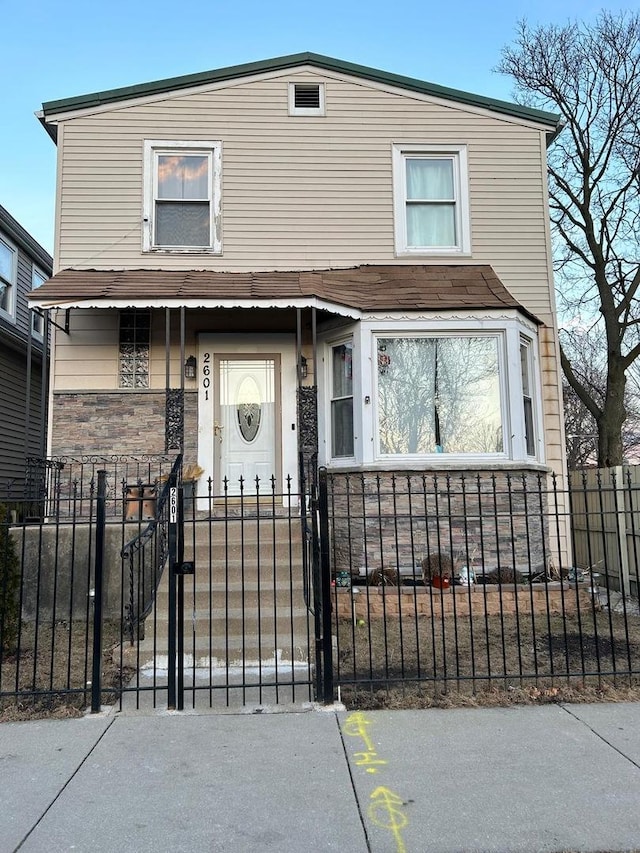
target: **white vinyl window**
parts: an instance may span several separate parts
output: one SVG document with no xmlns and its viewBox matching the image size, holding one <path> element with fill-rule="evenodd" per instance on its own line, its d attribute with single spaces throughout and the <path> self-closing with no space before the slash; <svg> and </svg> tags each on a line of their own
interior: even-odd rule
<svg viewBox="0 0 640 853">
<path fill-rule="evenodd" d="M 377 399 L 379 450 L 381 456 L 395 455 L 458 454 L 505 454 L 501 379 L 503 339 L 500 335 L 482 335 L 467 334 L 434 336 L 377 336 Z"/>
<path fill-rule="evenodd" d="M 524 433 L 524 437 L 527 456 L 536 456 L 536 443 L 533 388 L 533 368 L 532 364 L 533 354 L 532 342 L 525 338 L 520 338 L 520 358 L 522 385 L 523 401 Z"/>
<path fill-rule="evenodd" d="M 398 255 L 415 254 L 457 254 L 470 253 L 466 147 L 462 146 L 443 148 L 410 144 L 393 146 L 394 194 L 396 250 Z"/>
<path fill-rule="evenodd" d="M 353 344 L 351 340 L 343 343 L 336 344 L 331 347 L 330 381 L 331 397 L 331 454 L 333 458 L 354 457 L 354 422 L 353 399 Z"/>
<path fill-rule="evenodd" d="M 39 338 L 42 338 L 44 333 L 44 317 L 37 309 L 31 311 L 32 321 L 32 331 L 33 335 Z M 33 265 L 32 270 L 32 291 L 38 288 L 47 280 L 47 276 L 40 269 Z"/>
<path fill-rule="evenodd" d="M 145 190 L 143 247 L 145 251 L 158 250 L 185 252 L 221 252 L 220 209 L 221 146 L 219 142 L 188 142 L 149 140 L 145 142 Z"/>
<path fill-rule="evenodd" d="M 4 237 L 0 237 L 0 315 L 15 321 L 17 277 L 17 248 Z"/>
</svg>

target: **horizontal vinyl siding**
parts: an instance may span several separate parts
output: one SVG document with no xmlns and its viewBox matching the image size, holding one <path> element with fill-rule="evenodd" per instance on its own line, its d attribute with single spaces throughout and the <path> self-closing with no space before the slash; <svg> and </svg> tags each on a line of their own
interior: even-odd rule
<svg viewBox="0 0 640 853">
<path fill-rule="evenodd" d="M 391 148 L 393 142 L 423 142 L 433 144 L 468 144 L 473 256 L 462 263 L 491 263 L 515 296 L 545 320 L 550 317 L 543 195 L 543 134 L 508 120 L 388 92 L 360 83 L 333 79 L 305 72 L 121 109 L 65 121 L 61 180 L 60 267 L 201 268 L 244 271 L 249 270 L 344 266 L 395 261 L 394 242 Z M 143 140 L 152 139 L 222 140 L 223 256 L 145 254 L 141 252 Z M 324 80 L 326 87 L 326 117 L 288 116 L 287 83 L 294 80 Z M 415 258 L 402 259 L 398 263 L 423 262 Z M 443 261 L 433 256 L 426 263 Z"/>
<path fill-rule="evenodd" d="M 32 366 L 31 386 L 29 443 L 25 446 L 26 406 L 26 361 L 22 354 L 0 347 L 0 398 L 2 402 L 0 406 L 0 486 L 5 486 L 13 480 L 19 480 L 24 477 L 25 467 L 25 455 L 40 455 L 41 405 L 41 367 L 39 361 Z"/>
</svg>

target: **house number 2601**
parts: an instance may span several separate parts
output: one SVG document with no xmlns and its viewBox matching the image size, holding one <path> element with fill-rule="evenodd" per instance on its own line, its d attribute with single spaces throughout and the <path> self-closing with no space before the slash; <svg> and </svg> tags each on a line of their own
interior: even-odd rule
<svg viewBox="0 0 640 853">
<path fill-rule="evenodd" d="M 203 356 L 202 379 L 202 386 L 204 390 L 205 401 L 209 401 L 209 391 L 211 383 L 211 355 L 209 352 L 205 352 Z"/>
</svg>

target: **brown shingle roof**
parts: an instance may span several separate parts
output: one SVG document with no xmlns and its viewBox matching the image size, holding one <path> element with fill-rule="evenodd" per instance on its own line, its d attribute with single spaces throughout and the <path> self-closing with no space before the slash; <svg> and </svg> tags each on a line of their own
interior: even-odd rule
<svg viewBox="0 0 640 853">
<path fill-rule="evenodd" d="M 32 294 L 31 298 L 46 307 L 60 307 L 81 302 L 107 306 L 114 301 L 147 299 L 211 303 L 216 300 L 247 301 L 254 305 L 262 301 L 289 299 L 298 301 L 313 298 L 360 310 L 435 310 L 515 308 L 538 322 L 536 318 L 515 300 L 489 265 L 365 265 L 354 268 L 305 271 L 281 271 L 241 273 L 208 271 L 144 270 L 62 270 Z"/>
</svg>

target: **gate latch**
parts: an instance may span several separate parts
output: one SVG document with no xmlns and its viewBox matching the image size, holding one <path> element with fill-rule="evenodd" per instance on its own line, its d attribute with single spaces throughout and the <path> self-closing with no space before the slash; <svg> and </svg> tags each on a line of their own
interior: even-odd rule
<svg viewBox="0 0 640 853">
<path fill-rule="evenodd" d="M 195 565 L 194 561 L 187 561 L 180 563 L 174 563 L 174 573 L 177 575 L 193 575 L 195 572 Z"/>
</svg>

